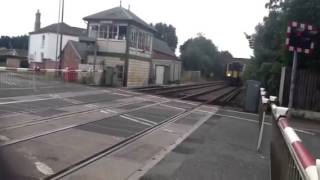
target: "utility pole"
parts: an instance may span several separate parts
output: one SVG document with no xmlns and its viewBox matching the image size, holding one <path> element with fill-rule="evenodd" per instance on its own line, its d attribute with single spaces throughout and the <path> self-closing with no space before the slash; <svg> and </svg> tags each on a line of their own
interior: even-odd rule
<svg viewBox="0 0 320 180">
<path fill-rule="evenodd" d="M 56 41 L 56 63 L 58 62 L 58 46 L 59 36 L 60 28 L 59 24 L 60 22 L 61 8 L 61 0 L 59 0 L 59 11 L 58 16 L 57 27 L 57 31 L 56 36 L 57 34 Z M 58 64 L 55 65 L 56 70 L 57 69 L 60 67 L 57 67 Z"/>
<path fill-rule="evenodd" d="M 63 25 L 64 19 L 64 0 L 62 0 L 62 4 L 61 17 L 61 23 L 59 24 L 60 28 L 60 46 L 59 53 L 60 51 L 59 65 L 59 69 L 63 68 L 62 67 L 62 63 L 61 65 L 62 56 L 61 58 L 62 54 L 62 48 L 63 34 L 61 28 L 62 23 Z"/>
</svg>

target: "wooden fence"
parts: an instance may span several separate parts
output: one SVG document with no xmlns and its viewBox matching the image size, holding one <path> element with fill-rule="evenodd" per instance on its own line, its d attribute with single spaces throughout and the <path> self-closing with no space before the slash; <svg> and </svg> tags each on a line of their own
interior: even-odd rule
<svg viewBox="0 0 320 180">
<path fill-rule="evenodd" d="M 320 72 L 313 71 L 309 70 L 298 70 L 297 73 L 296 80 L 296 84 L 294 96 L 293 107 L 296 109 L 305 110 L 316 111 L 320 112 Z M 283 91 L 280 90 L 280 95 L 281 93 L 283 94 L 278 96 L 282 98 L 281 105 L 284 106 L 288 106 L 290 87 L 291 72 L 291 68 L 285 68 L 282 72 L 282 76 L 284 76 L 282 82 L 280 86 L 283 86 Z"/>
</svg>

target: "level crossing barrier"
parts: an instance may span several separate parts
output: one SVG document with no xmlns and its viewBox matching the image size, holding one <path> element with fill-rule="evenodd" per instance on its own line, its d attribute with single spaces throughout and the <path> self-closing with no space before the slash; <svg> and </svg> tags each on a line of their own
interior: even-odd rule
<svg viewBox="0 0 320 180">
<path fill-rule="evenodd" d="M 320 160 L 316 160 L 313 156 L 303 144 L 302 141 L 294 129 L 290 126 L 290 119 L 288 116 L 288 108 L 282 107 L 277 106 L 277 97 L 271 96 L 267 98 L 267 94 L 265 89 L 261 88 L 260 90 L 261 100 L 260 98 L 259 119 L 259 135 L 257 149 L 258 151 L 260 149 L 265 121 L 265 115 L 269 107 L 272 115 L 272 133 L 270 154 L 271 166 L 271 180 L 320 180 Z"/>
</svg>

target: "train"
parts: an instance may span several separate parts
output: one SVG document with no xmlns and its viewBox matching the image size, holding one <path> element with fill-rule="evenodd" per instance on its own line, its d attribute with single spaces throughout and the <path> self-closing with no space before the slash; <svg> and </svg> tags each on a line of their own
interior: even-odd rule
<svg viewBox="0 0 320 180">
<path fill-rule="evenodd" d="M 242 73 L 244 69 L 244 65 L 242 63 L 238 62 L 232 62 L 227 64 L 226 65 L 226 71 L 225 78 L 229 85 L 236 86 L 238 86 L 242 85 L 242 81 L 241 79 Z"/>
</svg>

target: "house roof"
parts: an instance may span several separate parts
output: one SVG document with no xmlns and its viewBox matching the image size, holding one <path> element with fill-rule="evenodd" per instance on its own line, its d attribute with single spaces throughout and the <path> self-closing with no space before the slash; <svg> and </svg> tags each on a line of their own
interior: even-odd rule
<svg viewBox="0 0 320 180">
<path fill-rule="evenodd" d="M 61 33 L 66 35 L 77 36 L 86 36 L 87 32 L 87 30 L 82 28 L 74 27 L 67 25 L 69 24 L 63 23 L 55 23 L 40 29 L 36 31 L 29 33 L 32 34 L 51 33 Z M 58 32 L 58 28 L 60 28 L 59 30 Z"/>
<path fill-rule="evenodd" d="M 71 45 L 79 55 L 81 59 L 86 59 L 88 54 L 93 53 L 94 49 L 93 50 L 93 46 L 91 46 L 85 43 L 81 42 L 74 41 L 70 40 L 68 43 L 72 44 Z"/>
<path fill-rule="evenodd" d="M 153 38 L 153 50 L 162 53 L 172 56 L 176 57 L 176 56 L 173 50 L 169 47 L 167 43 L 157 38 Z"/>
<path fill-rule="evenodd" d="M 12 56 L 23 57 L 27 57 L 28 55 L 28 51 L 23 49 L 12 49 L 0 48 L 0 56 Z"/>
<path fill-rule="evenodd" d="M 130 11 L 124 8 L 120 7 L 116 7 L 114 8 L 97 13 L 83 18 L 83 19 L 87 21 L 94 20 L 121 20 L 132 21 L 137 23 L 153 31 L 156 31 L 156 29 L 155 29 L 143 20 L 136 15 Z"/>
</svg>

